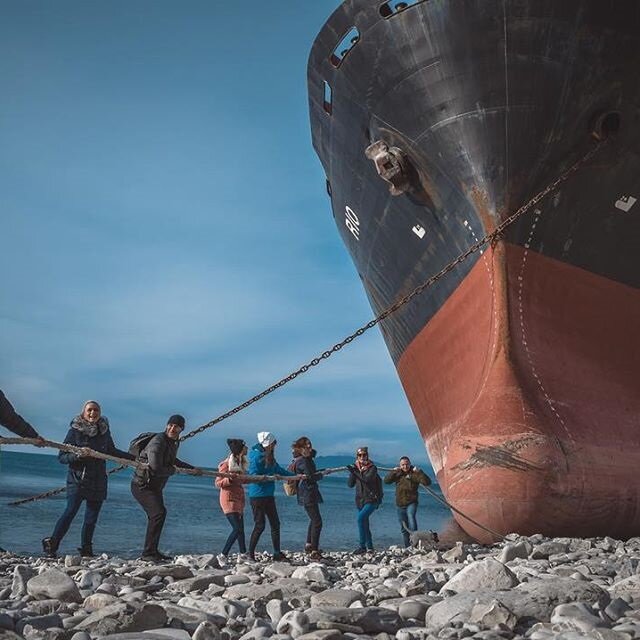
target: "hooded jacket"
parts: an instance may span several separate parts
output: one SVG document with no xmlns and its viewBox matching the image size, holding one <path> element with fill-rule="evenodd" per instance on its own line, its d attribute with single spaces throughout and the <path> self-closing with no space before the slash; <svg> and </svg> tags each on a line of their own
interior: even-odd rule
<svg viewBox="0 0 640 640">
<path fill-rule="evenodd" d="M 69 495 L 78 494 L 85 499 L 93 501 L 104 501 L 107 496 L 107 484 L 106 461 L 101 459 L 89 457 L 85 458 L 70 452 L 60 451 L 58 457 L 60 462 L 69 466 L 67 474 L 66 488 Z M 126 452 L 116 448 L 111 435 L 107 418 L 101 417 L 100 422 L 101 426 L 96 436 L 90 436 L 71 426 L 63 443 L 79 447 L 87 447 L 99 452 L 131 460 L 133 456 Z"/>
<path fill-rule="evenodd" d="M 132 481 L 139 486 L 155 490 L 162 490 L 166 484 L 170 476 L 175 473 L 175 467 L 193 469 L 193 466 L 177 458 L 177 453 L 180 441 L 169 438 L 164 431 L 154 436 L 140 454 L 138 458 L 140 462 L 148 463 L 149 467 L 144 470 L 136 469 Z"/>
<path fill-rule="evenodd" d="M 418 488 L 421 483 L 425 487 L 431 484 L 429 477 L 421 470 L 413 467 L 408 474 L 400 470 L 394 470 L 388 473 L 384 479 L 385 484 L 396 483 L 396 505 L 399 507 L 405 507 L 410 504 L 414 503 L 418 504 Z"/>
<path fill-rule="evenodd" d="M 296 474 L 282 467 L 275 461 L 271 464 L 267 464 L 264 447 L 258 443 L 251 448 L 248 457 L 249 462 L 248 475 L 272 475 L 276 474 L 284 476 L 294 476 Z M 253 483 L 249 484 L 248 489 L 249 498 L 273 497 L 275 492 L 275 481 L 267 481 L 269 482 Z"/>
<path fill-rule="evenodd" d="M 27 438 L 37 438 L 39 435 L 32 426 L 17 413 L 2 391 L 0 389 L 0 424 L 8 429 L 20 437 Z"/>
</svg>

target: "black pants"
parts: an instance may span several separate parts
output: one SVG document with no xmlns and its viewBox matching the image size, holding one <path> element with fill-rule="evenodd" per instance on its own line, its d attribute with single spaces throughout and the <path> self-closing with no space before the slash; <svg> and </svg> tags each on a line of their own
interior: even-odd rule
<svg viewBox="0 0 640 640">
<path fill-rule="evenodd" d="M 131 491 L 133 496 L 143 508 L 148 518 L 143 555 L 152 555 L 158 552 L 158 547 L 159 541 L 165 521 L 167 512 L 163 499 L 163 493 L 161 488 L 141 487 L 133 481 L 131 484 Z"/>
<path fill-rule="evenodd" d="M 237 539 L 240 553 L 245 553 L 246 551 L 245 537 L 243 513 L 239 513 L 233 512 L 225 514 L 232 527 L 232 531 L 227 540 L 222 551 L 222 554 L 227 555 Z"/>
<path fill-rule="evenodd" d="M 274 497 L 260 497 L 250 499 L 254 522 L 254 527 L 251 535 L 249 547 L 249 553 L 253 554 L 255 550 L 260 537 L 265 529 L 265 515 L 269 521 L 274 552 L 276 553 L 280 552 L 280 523 Z"/>
<path fill-rule="evenodd" d="M 305 505 L 305 510 L 309 518 L 309 522 L 307 534 L 307 548 L 311 551 L 317 551 L 319 548 L 319 540 L 323 524 L 318 503 L 310 505 Z"/>
</svg>

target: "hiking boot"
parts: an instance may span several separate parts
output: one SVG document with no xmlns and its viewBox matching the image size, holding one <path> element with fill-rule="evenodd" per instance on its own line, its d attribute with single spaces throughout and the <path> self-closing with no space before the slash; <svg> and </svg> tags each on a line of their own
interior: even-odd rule
<svg viewBox="0 0 640 640">
<path fill-rule="evenodd" d="M 91 544 L 87 546 L 83 546 L 78 548 L 77 549 L 79 553 L 82 557 L 95 557 Z"/>
<path fill-rule="evenodd" d="M 46 557 L 53 558 L 57 558 L 57 545 L 53 538 L 48 537 L 43 539 L 42 540 L 42 544 L 43 552 Z"/>
<path fill-rule="evenodd" d="M 218 563 L 220 567 L 220 568 L 224 568 L 227 564 L 228 563 L 228 559 L 226 555 L 222 553 L 218 553 L 216 557 Z"/>
<path fill-rule="evenodd" d="M 280 551 L 273 554 L 273 561 L 276 562 L 287 562 L 289 561 L 289 557 L 282 552 Z"/>
<path fill-rule="evenodd" d="M 367 552 L 366 548 L 362 547 L 359 547 L 353 551 L 352 554 L 355 555 L 362 555 L 366 553 L 368 553 Z"/>
</svg>

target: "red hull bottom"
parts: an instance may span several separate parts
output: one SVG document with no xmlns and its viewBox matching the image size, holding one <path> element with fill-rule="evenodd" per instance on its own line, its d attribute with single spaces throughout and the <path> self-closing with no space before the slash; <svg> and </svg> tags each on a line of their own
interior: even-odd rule
<svg viewBox="0 0 640 640">
<path fill-rule="evenodd" d="M 494 531 L 561 536 L 640 536 L 640 396 L 640 291 L 511 244 L 495 252 L 487 251 L 455 292 L 407 348 L 398 364 L 398 371 L 444 493 L 452 505 Z M 460 526 L 479 541 L 490 541 L 493 536 L 455 513 Z"/>
</svg>

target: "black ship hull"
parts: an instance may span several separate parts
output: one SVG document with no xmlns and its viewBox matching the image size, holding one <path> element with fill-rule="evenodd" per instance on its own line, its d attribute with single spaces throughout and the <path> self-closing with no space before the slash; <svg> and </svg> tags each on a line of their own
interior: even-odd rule
<svg viewBox="0 0 640 640">
<path fill-rule="evenodd" d="M 581 0 L 427 0 L 411 3 L 348 0 L 335 12 L 316 40 L 309 60 L 309 87 L 313 142 L 326 172 L 335 221 L 377 314 L 445 266 L 565 171 L 601 139 L 607 144 L 553 193 L 518 220 L 498 243 L 472 256 L 380 325 L 440 481 L 448 500 L 494 530 L 583 535 L 637 535 L 640 531 L 640 485 L 634 476 L 640 457 L 640 273 L 637 247 L 640 230 L 640 86 L 636 74 L 640 57 L 640 6 L 636 2 Z M 487 533 L 460 519 L 461 526 L 483 540 Z"/>
</svg>

